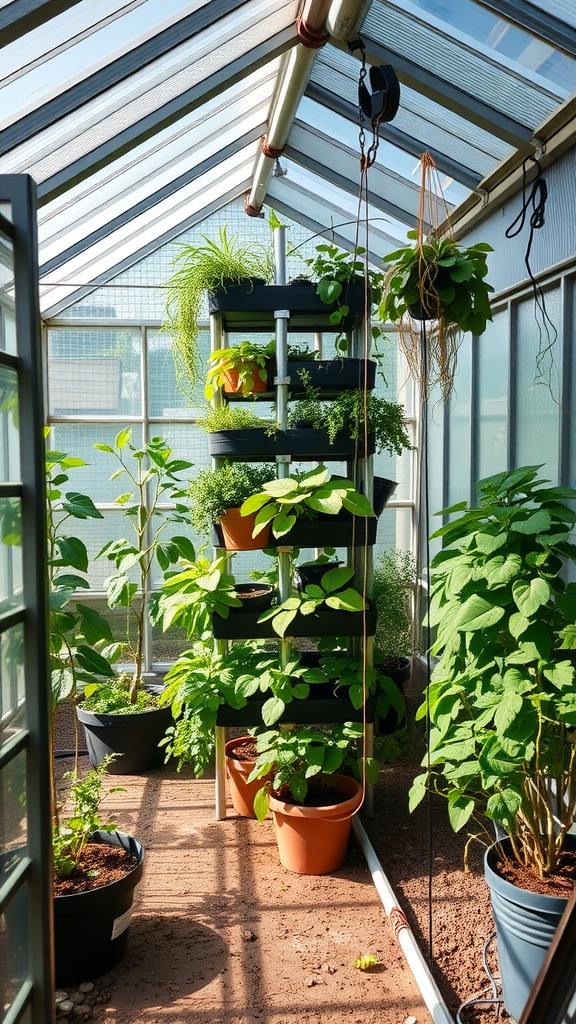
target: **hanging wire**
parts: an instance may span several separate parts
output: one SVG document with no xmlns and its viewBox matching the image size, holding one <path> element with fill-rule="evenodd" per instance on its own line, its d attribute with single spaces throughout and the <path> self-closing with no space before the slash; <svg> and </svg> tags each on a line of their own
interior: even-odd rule
<svg viewBox="0 0 576 1024">
<path fill-rule="evenodd" d="M 535 232 L 544 226 L 548 193 L 547 184 L 543 176 L 541 165 L 538 159 L 530 154 L 523 160 L 522 207 L 517 216 L 505 231 L 506 238 L 510 239 L 519 235 L 524 228 L 528 218 L 529 233 L 524 256 L 524 263 L 533 289 L 535 308 L 535 318 L 539 334 L 539 344 L 536 360 L 536 383 L 543 383 L 552 391 L 552 373 L 554 366 L 554 356 L 553 349 L 558 337 L 558 331 L 547 311 L 545 296 L 541 286 L 534 276 L 530 261 Z M 529 161 L 534 165 L 535 175 L 529 187 L 528 183 Z"/>
</svg>

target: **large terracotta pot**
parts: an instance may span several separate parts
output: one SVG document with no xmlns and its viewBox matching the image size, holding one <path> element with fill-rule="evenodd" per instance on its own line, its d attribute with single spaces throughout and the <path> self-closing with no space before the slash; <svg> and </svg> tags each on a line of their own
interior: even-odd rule
<svg viewBox="0 0 576 1024">
<path fill-rule="evenodd" d="M 343 803 L 317 807 L 293 805 L 270 795 L 270 809 L 272 814 L 281 863 L 286 868 L 297 873 L 318 875 L 330 873 L 341 867 L 345 863 L 352 816 L 360 809 L 363 794 L 362 787 L 356 780 L 344 775 L 335 774 L 330 777 L 331 784 L 348 796 Z"/>
<path fill-rule="evenodd" d="M 224 372 L 224 392 L 231 394 L 237 394 L 241 391 L 241 387 L 238 370 L 231 369 Z M 260 376 L 258 367 L 255 364 L 252 369 L 252 386 L 249 393 L 258 393 L 265 392 L 267 388 L 267 380 L 262 380 Z"/>
<path fill-rule="evenodd" d="M 254 767 L 255 761 L 232 756 L 232 751 L 240 749 L 240 753 L 243 745 L 255 743 L 254 739 L 251 735 L 229 740 L 225 746 L 226 772 L 229 784 L 230 797 L 234 809 L 239 815 L 252 818 L 256 817 L 253 806 L 255 796 L 265 783 L 267 779 L 259 779 L 248 783 L 248 778 Z"/>
<path fill-rule="evenodd" d="M 225 546 L 227 550 L 259 550 L 268 546 L 270 534 L 270 527 L 266 528 L 259 533 L 256 538 L 251 537 L 254 529 L 256 513 L 242 517 L 239 508 L 232 508 L 227 510 L 220 522 Z"/>
</svg>

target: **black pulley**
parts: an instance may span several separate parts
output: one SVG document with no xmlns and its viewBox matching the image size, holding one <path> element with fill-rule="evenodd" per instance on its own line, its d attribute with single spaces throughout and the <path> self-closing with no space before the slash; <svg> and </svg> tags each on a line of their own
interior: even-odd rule
<svg viewBox="0 0 576 1024">
<path fill-rule="evenodd" d="M 359 83 L 358 94 L 359 105 L 366 118 L 373 124 L 392 121 L 397 112 L 400 98 L 400 86 L 396 73 L 391 65 L 371 65 L 367 77 Z"/>
</svg>

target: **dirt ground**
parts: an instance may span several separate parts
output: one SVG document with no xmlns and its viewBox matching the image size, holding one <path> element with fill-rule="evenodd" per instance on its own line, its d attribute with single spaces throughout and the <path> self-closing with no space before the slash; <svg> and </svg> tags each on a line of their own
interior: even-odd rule
<svg viewBox="0 0 576 1024">
<path fill-rule="evenodd" d="M 109 785 L 125 785 L 125 792 L 111 794 L 104 805 L 124 829 L 137 837 L 147 849 L 144 878 L 137 890 L 127 958 L 118 967 L 95 982 L 69 1017 L 107 1024 L 383 1024 L 426 1024 L 431 1020 L 402 952 L 394 939 L 361 852 L 352 839 L 346 866 L 332 876 L 310 877 L 291 874 L 279 865 L 272 824 L 237 818 L 230 805 L 227 821 L 214 821 L 214 783 L 166 768 L 142 776 L 114 777 Z M 483 942 L 492 929 L 489 899 L 480 868 L 469 876 L 462 871 L 462 843 L 445 824 L 443 808 L 422 808 L 411 817 L 406 810 L 410 771 L 419 770 L 405 758 L 397 767 L 384 769 L 376 794 L 376 817 L 363 822 L 424 953 L 427 957 L 431 907 L 433 972 L 453 1015 L 461 1002 L 487 984 L 481 961 Z M 352 965 L 361 954 L 374 954 L 379 964 L 365 973 Z M 495 1022 L 495 1012 L 482 1019 Z"/>
</svg>

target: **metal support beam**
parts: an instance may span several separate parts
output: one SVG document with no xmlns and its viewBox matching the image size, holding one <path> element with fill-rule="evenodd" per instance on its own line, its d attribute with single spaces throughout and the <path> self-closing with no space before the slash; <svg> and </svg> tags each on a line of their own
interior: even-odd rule
<svg viewBox="0 0 576 1024">
<path fill-rule="evenodd" d="M 44 264 L 39 269 L 40 277 L 45 276 L 65 264 L 81 252 L 86 251 L 99 241 L 143 214 L 171 195 L 216 167 L 245 147 L 257 141 L 261 136 L 265 126 L 261 123 L 244 136 L 235 140 L 220 150 L 216 151 L 209 157 L 185 173 L 177 177 L 155 192 L 150 194 L 146 198 L 105 223 L 76 242 Z"/>
<path fill-rule="evenodd" d="M 76 5 L 81 0 L 13 0 L 0 10 L 0 37 L 3 47 L 13 42 L 22 36 Z"/>
<path fill-rule="evenodd" d="M 374 40 L 363 35 L 367 61 L 372 64 L 388 63 L 393 65 L 400 81 L 416 91 L 427 95 L 429 99 L 448 109 L 525 153 L 531 152 L 530 142 L 533 132 L 529 126 L 521 124 L 495 108 L 491 107 L 477 97 L 450 83 Z M 348 50 L 341 43 L 337 45 L 342 49 Z"/>
<path fill-rule="evenodd" d="M 454 160 L 446 154 L 436 150 L 431 150 L 425 141 L 408 135 L 391 124 L 383 123 L 379 128 L 380 138 L 419 159 L 426 148 L 432 153 L 439 170 L 472 190 L 477 188 L 483 177 L 480 173 Z M 344 99 L 325 87 L 310 83 L 304 94 L 309 98 L 343 117 L 351 123 L 358 124 L 358 107 L 349 101 Z"/>
<path fill-rule="evenodd" d="M 38 186 L 39 205 L 43 206 L 115 159 L 139 145 L 243 79 L 280 55 L 296 43 L 292 25 L 287 27 L 272 38 L 256 46 L 248 52 L 212 74 L 206 79 L 157 109 L 47 179 Z"/>
<path fill-rule="evenodd" d="M 504 18 L 518 25 L 554 46 L 558 50 L 572 56 L 576 56 L 576 29 L 567 22 L 555 17 L 543 9 L 523 0 L 475 0 L 482 6 L 492 11 L 500 17 Z"/>
<path fill-rule="evenodd" d="M 29 114 L 17 120 L 14 124 L 0 132 L 0 154 L 4 154 L 68 115 L 107 90 L 117 85 L 130 76 L 204 30 L 213 27 L 215 22 L 242 6 L 248 0 L 210 0 L 212 1 L 144 42 Z"/>
</svg>

